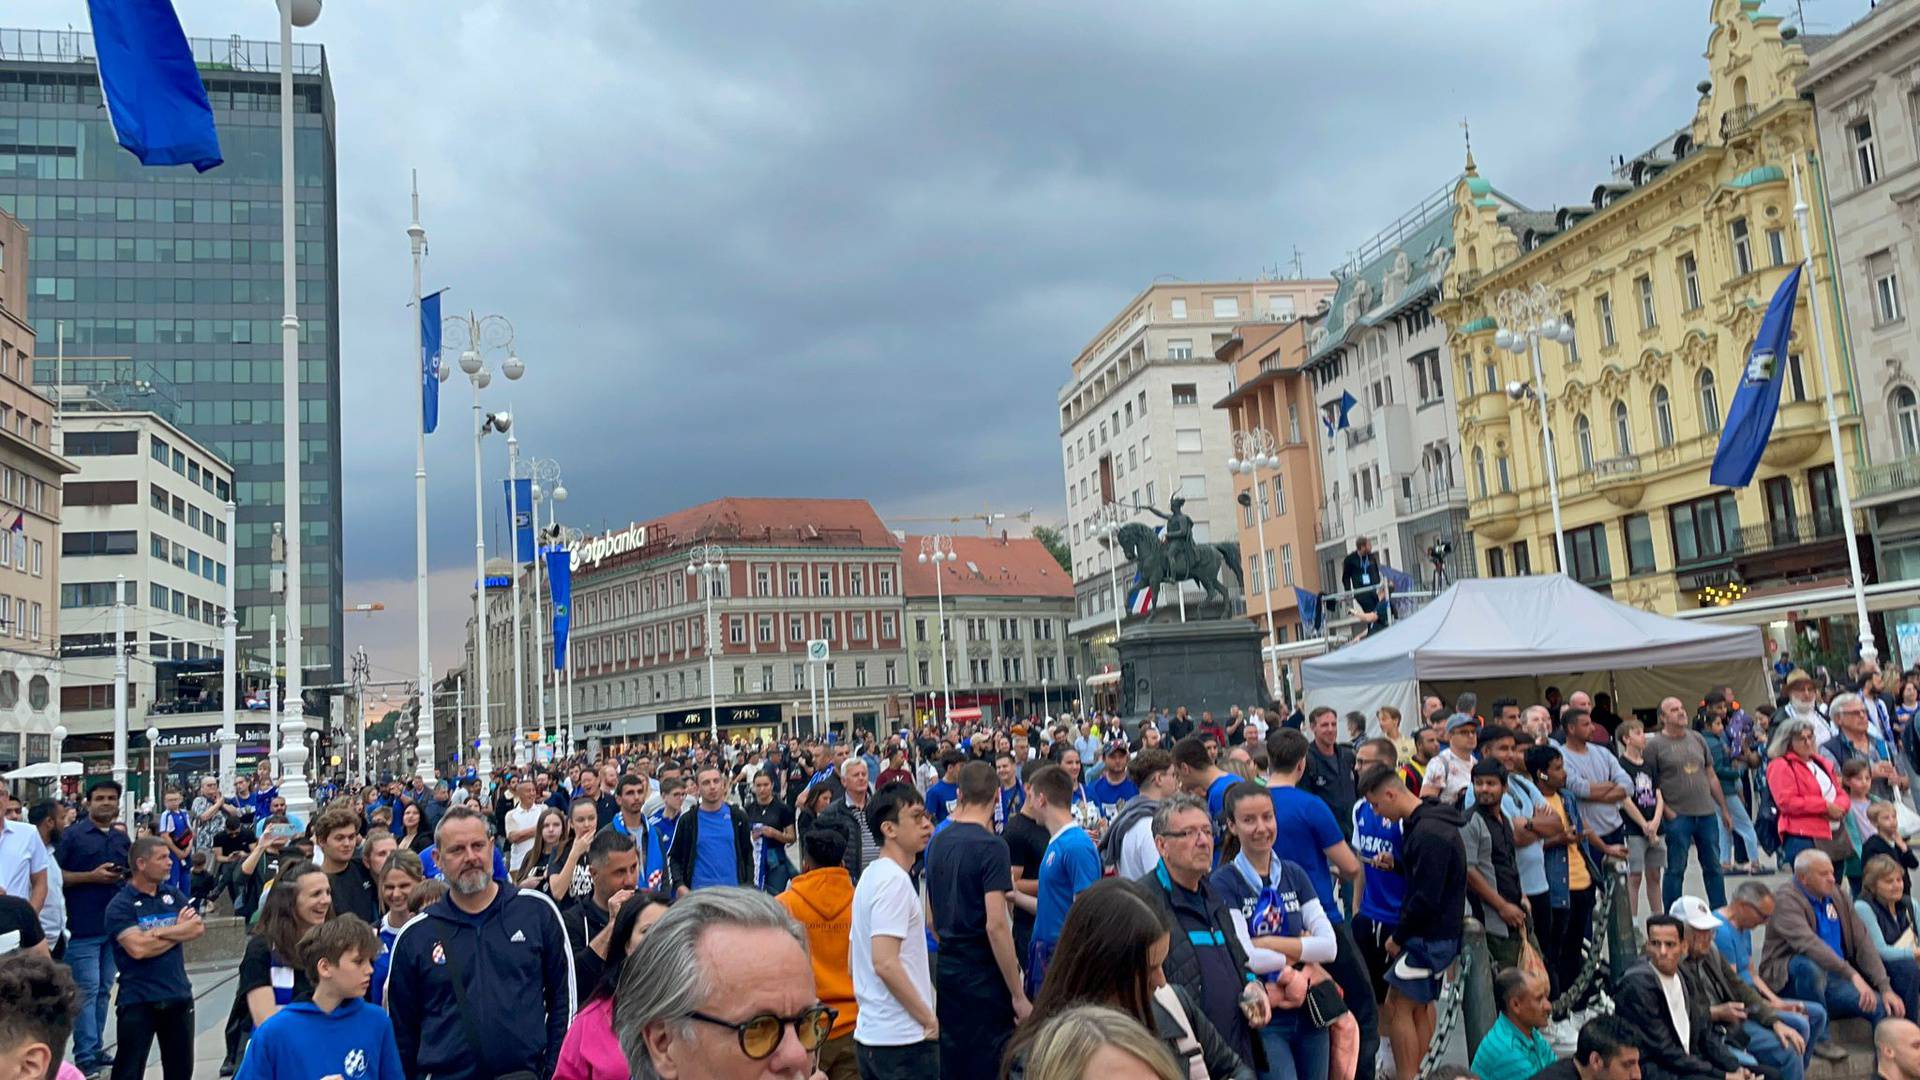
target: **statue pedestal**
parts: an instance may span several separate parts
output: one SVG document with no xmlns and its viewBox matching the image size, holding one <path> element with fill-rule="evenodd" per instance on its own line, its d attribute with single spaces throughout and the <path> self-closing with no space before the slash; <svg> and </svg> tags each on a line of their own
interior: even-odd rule
<svg viewBox="0 0 1920 1080">
<path fill-rule="evenodd" d="M 1150 711 L 1186 706 L 1193 717 L 1210 710 L 1223 725 L 1231 707 L 1263 706 L 1270 696 L 1262 678 L 1262 632 L 1256 625 L 1242 618 L 1142 624 L 1124 630 L 1116 641 L 1123 675 L 1122 713 L 1126 719 L 1136 719 Z"/>
</svg>

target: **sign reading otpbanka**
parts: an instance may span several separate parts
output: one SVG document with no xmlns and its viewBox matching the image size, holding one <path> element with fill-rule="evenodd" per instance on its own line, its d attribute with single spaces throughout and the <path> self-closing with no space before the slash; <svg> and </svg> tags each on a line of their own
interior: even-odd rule
<svg viewBox="0 0 1920 1080">
<path fill-rule="evenodd" d="M 651 526 L 632 524 L 622 530 L 612 530 L 597 536 L 585 537 L 571 547 L 571 567 L 576 573 L 585 568 L 592 568 L 608 558 L 640 550 L 649 543 Z"/>
</svg>

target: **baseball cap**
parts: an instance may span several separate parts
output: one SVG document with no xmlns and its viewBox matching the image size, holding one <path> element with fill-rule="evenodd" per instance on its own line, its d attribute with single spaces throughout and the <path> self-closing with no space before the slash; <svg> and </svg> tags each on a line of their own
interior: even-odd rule
<svg viewBox="0 0 1920 1080">
<path fill-rule="evenodd" d="M 1694 896 L 1681 896 L 1670 906 L 1668 914 L 1678 919 L 1690 928 L 1698 930 L 1714 930 L 1723 925 L 1723 920 L 1712 911 L 1705 900 Z"/>
<path fill-rule="evenodd" d="M 1126 740 L 1122 739 L 1115 739 L 1106 744 L 1104 753 L 1109 756 L 1116 754 L 1125 754 L 1130 752 L 1130 747 Z"/>
<path fill-rule="evenodd" d="M 1446 730 L 1449 734 L 1466 727 L 1476 726 L 1477 722 L 1474 717 L 1464 713 L 1455 713 L 1449 719 L 1446 725 Z"/>
</svg>

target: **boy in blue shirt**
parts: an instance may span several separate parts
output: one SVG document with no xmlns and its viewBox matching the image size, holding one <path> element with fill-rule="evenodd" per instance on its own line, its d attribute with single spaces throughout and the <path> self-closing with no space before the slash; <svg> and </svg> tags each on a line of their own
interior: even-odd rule
<svg viewBox="0 0 1920 1080">
<path fill-rule="evenodd" d="M 311 1000 L 294 1002 L 282 1008 L 254 1031 L 236 1075 L 239 1080 L 307 1080 L 320 1077 L 350 1077 L 356 1080 L 405 1080 L 389 1014 L 363 1000 L 369 988 L 374 958 L 381 949 L 374 931 L 365 921 L 352 916 L 337 916 L 308 931 L 301 943 L 302 959 L 314 987 Z"/>
<path fill-rule="evenodd" d="M 1139 794 L 1138 786 L 1128 776 L 1129 748 L 1124 738 L 1108 743 L 1104 754 L 1105 770 L 1088 785 L 1089 798 L 1099 810 L 1103 818 L 1110 821 L 1117 815 L 1123 804 Z"/>
<path fill-rule="evenodd" d="M 924 801 L 927 812 L 936 826 L 944 822 L 958 805 L 957 777 L 959 769 L 966 759 L 960 751 L 951 749 L 942 752 L 938 760 L 941 770 L 941 779 L 927 788 Z"/>
<path fill-rule="evenodd" d="M 1037 875 L 1038 896 L 1026 970 L 1025 991 L 1030 999 L 1037 994 L 1060 935 L 1066 914 L 1077 894 L 1098 881 L 1104 872 L 1096 845 L 1075 820 L 1072 801 L 1074 784 L 1068 773 L 1060 767 L 1051 765 L 1037 769 L 1027 784 L 1029 811 L 1047 828 L 1050 838 Z"/>
</svg>

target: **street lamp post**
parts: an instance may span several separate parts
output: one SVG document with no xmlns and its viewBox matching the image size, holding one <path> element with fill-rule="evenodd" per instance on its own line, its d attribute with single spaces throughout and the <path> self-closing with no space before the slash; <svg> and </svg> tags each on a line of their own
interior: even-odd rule
<svg viewBox="0 0 1920 1080">
<path fill-rule="evenodd" d="M 435 742 L 433 718 L 432 672 L 429 648 L 429 602 L 425 402 L 426 396 L 425 372 L 419 369 L 426 361 L 423 320 L 414 318 L 414 359 L 409 368 L 416 391 L 416 458 L 415 481 L 416 513 L 415 523 L 417 675 L 423 721 L 418 725 L 416 750 L 418 777 L 430 785 L 435 779 Z M 413 294 L 416 309 L 422 305 L 422 262 L 426 248 L 426 233 L 420 222 L 417 173 L 411 198 L 412 218 L 407 230 L 412 258 Z M 370 776 L 363 737 L 359 749 L 359 764 L 363 780 Z M 436 360 L 434 375 L 443 383 L 451 372 L 445 360 Z"/>
<path fill-rule="evenodd" d="M 1229 471 L 1255 477 L 1252 509 L 1260 551 L 1256 555 L 1256 563 L 1261 567 L 1264 602 L 1272 651 L 1269 655 L 1270 693 L 1277 698 L 1279 691 L 1278 651 L 1279 642 L 1272 595 L 1276 586 L 1267 563 L 1264 536 L 1264 521 L 1267 511 L 1267 503 L 1260 493 L 1260 474 L 1267 473 L 1277 483 L 1279 466 L 1278 445 L 1272 433 L 1262 427 L 1248 430 L 1237 430 L 1232 433 L 1233 455 L 1227 462 Z"/>
<path fill-rule="evenodd" d="M 475 525 L 475 630 L 480 739 L 478 768 L 482 776 L 493 772 L 491 718 L 487 708 L 490 678 L 488 650 L 482 460 L 482 443 L 487 433 L 508 432 L 513 418 L 509 412 L 484 414 L 479 393 L 491 383 L 492 375 L 482 354 L 500 352 L 506 353 L 500 369 L 509 380 L 518 380 L 525 368 L 513 350 L 514 336 L 512 324 L 500 315 L 479 316 L 470 312 L 466 317 L 454 316 L 443 320 L 443 339 L 464 343 L 458 363 L 473 387 Z"/>
<path fill-rule="evenodd" d="M 227 571 L 225 593 L 225 613 L 223 619 L 222 723 L 219 734 L 218 771 L 220 789 L 224 794 L 233 792 L 237 771 L 236 683 L 237 679 L 237 616 L 235 608 L 237 531 L 236 526 L 236 503 L 230 500 L 225 505 Z"/>
<path fill-rule="evenodd" d="M 302 626 L 303 614 L 303 582 L 301 553 L 300 414 L 299 318 L 297 313 L 296 248 L 296 191 L 292 29 L 311 25 L 320 14 L 320 0 L 279 0 L 280 28 L 281 216 L 283 314 L 282 323 L 282 387 L 284 455 L 284 538 L 287 572 L 285 599 L 287 622 L 287 688 L 280 728 L 281 777 L 277 784 L 291 814 L 306 816 L 312 812 L 313 804 L 305 774 Z"/>
<path fill-rule="evenodd" d="M 714 593 L 728 572 L 724 549 L 718 545 L 703 544 L 690 551 L 687 575 L 694 577 L 702 591 L 705 602 L 705 648 L 708 664 L 710 735 L 716 749 L 718 748 L 716 659 L 719 646 L 718 635 L 713 610 Z"/>
<path fill-rule="evenodd" d="M 156 726 L 149 725 L 145 731 L 147 746 L 148 766 L 147 800 L 156 830 L 158 832 L 158 816 L 162 809 L 158 791 L 157 772 L 157 741 L 160 731 Z"/>
<path fill-rule="evenodd" d="M 531 755 L 525 739 L 522 626 L 520 598 L 521 565 L 519 539 L 519 516 L 523 508 L 518 506 L 519 449 L 516 432 L 509 431 L 507 440 L 509 455 L 509 481 L 507 485 L 510 536 L 508 542 L 512 571 L 510 576 L 513 668 L 513 735 L 515 764 L 525 766 Z"/>
<path fill-rule="evenodd" d="M 950 722 L 952 707 L 948 667 L 947 622 L 944 615 L 944 594 L 942 564 L 952 562 L 958 557 L 953 547 L 953 539 L 950 535 L 939 534 L 921 537 L 918 562 L 932 565 L 936 580 L 937 615 L 939 627 L 940 667 L 945 713 L 942 718 L 942 724 Z"/>
<path fill-rule="evenodd" d="M 537 732 L 543 740 L 546 735 L 545 668 L 546 651 L 543 638 L 542 567 L 541 550 L 547 537 L 539 522 L 539 505 L 545 501 L 549 508 L 549 526 L 556 503 L 566 501 L 567 491 L 560 478 L 560 466 L 552 459 L 532 458 L 525 462 L 527 477 L 532 480 L 530 491 L 533 503 L 533 524 L 536 536 L 534 565 L 531 575 L 533 579 L 533 604 L 531 633 L 534 651 L 533 666 Z"/>
<path fill-rule="evenodd" d="M 1122 613 L 1127 601 L 1118 586 L 1117 571 L 1118 557 L 1122 553 L 1117 537 L 1119 529 L 1126 523 L 1126 515 L 1118 504 L 1108 503 L 1103 506 L 1096 517 L 1093 534 L 1106 544 L 1109 565 L 1110 585 L 1114 600 L 1113 607 L 1116 651 L 1118 644 L 1118 638 L 1122 630 Z"/>
<path fill-rule="evenodd" d="M 1530 353 L 1533 383 L 1531 388 L 1517 382 L 1508 384 L 1507 392 L 1515 401 L 1527 396 L 1534 400 L 1538 410 L 1554 528 L 1557 564 L 1561 573 L 1571 573 L 1568 562 L 1551 427 L 1547 413 L 1548 397 L 1540 355 L 1540 340 L 1544 338 L 1568 345 L 1574 340 L 1575 333 L 1572 325 L 1559 319 L 1561 295 L 1540 282 L 1527 289 L 1506 289 L 1494 301 L 1500 327 L 1495 336 L 1495 346 L 1517 354 Z"/>
</svg>

